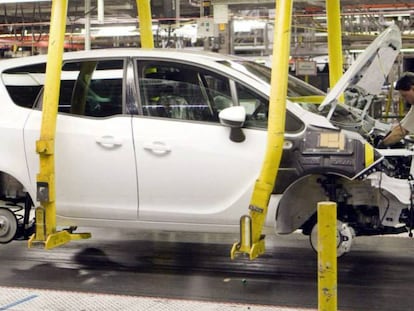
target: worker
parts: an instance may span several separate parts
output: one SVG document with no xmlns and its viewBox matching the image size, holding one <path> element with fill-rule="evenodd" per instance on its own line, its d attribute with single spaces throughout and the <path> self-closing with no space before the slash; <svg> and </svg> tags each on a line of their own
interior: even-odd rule
<svg viewBox="0 0 414 311">
<path fill-rule="evenodd" d="M 384 147 L 392 145 L 400 141 L 405 136 L 410 133 L 414 134 L 414 72 L 405 72 L 396 83 L 395 89 L 399 91 L 400 95 L 405 102 L 410 105 L 410 109 L 402 120 L 398 124 L 394 126 L 391 130 L 384 138 L 380 144 Z"/>
</svg>

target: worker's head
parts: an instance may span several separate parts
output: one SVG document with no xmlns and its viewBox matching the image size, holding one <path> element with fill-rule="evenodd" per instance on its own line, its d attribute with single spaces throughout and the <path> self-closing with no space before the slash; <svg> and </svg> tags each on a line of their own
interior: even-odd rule
<svg viewBox="0 0 414 311">
<path fill-rule="evenodd" d="M 410 72 L 405 72 L 400 78 L 397 82 L 395 88 L 395 89 L 399 91 L 402 98 L 409 104 L 414 105 L 414 73 Z"/>
</svg>

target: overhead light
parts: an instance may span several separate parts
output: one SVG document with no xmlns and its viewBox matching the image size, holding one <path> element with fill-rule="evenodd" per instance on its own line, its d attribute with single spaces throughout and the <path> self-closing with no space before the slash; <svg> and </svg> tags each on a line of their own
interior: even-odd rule
<svg viewBox="0 0 414 311">
<path fill-rule="evenodd" d="M 348 51 L 351 53 L 361 53 L 365 51 L 364 49 L 352 49 Z"/>
<path fill-rule="evenodd" d="M 136 26 L 112 26 L 110 27 L 101 27 L 93 28 L 92 31 L 92 35 L 96 37 L 109 36 L 129 36 L 138 35 L 137 29 Z"/>
</svg>

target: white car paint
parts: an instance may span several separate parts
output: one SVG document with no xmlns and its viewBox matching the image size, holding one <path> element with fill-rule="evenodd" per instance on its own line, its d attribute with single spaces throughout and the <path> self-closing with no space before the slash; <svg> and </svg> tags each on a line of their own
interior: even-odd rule
<svg viewBox="0 0 414 311">
<path fill-rule="evenodd" d="M 260 170 L 267 136 L 266 131 L 245 129 L 246 140 L 241 144 L 229 141 L 229 129 L 219 124 L 201 124 L 171 120 L 150 119 L 141 117 L 118 116 L 102 119 L 85 118 L 59 114 L 56 132 L 56 197 L 59 225 L 88 225 L 141 226 L 145 228 L 159 228 L 159 222 L 166 222 L 165 228 L 174 228 L 196 230 L 238 230 L 238 219 L 247 209 L 255 180 Z M 2 119 L 3 128 L 0 134 L 3 140 L 11 143 L 0 147 L 7 156 L 2 158 L 0 170 L 10 174 L 21 182 L 32 198 L 36 198 L 36 176 L 39 171 L 38 155 L 35 151 L 35 143 L 39 136 L 42 111 L 18 107 L 9 99 L 0 106 L 0 114 L 10 116 L 10 125 Z M 180 61 L 183 55 L 181 51 L 167 51 L 124 50 L 116 50 L 118 57 L 158 57 Z M 327 128 L 335 128 L 324 117 L 313 114 L 288 101 L 288 107 L 302 118 L 304 122 Z M 4 84 L 17 85 L 43 83 L 44 78 L 41 74 L 31 75 L 17 80 L 13 74 L 2 74 Z M 65 60 L 113 57 L 114 51 L 99 50 L 65 54 Z M 0 71 L 44 61 L 45 55 L 0 62 Z M 198 65 L 211 66 L 212 62 L 227 58 L 213 54 L 206 54 L 201 57 L 189 52 L 185 60 Z M 243 79 L 247 84 L 265 94 L 270 87 L 246 71 Z M 271 207 L 268 226 L 274 226 L 275 208 Z M 225 67 L 229 75 L 240 79 L 242 73 Z M 69 72 L 62 72 L 62 80 L 76 78 Z M 0 89 L 4 98 L 10 98 L 7 91 L 2 83 Z M 120 76 L 115 70 L 112 75 Z M 8 126 L 11 131 L 4 131 Z"/>
<path fill-rule="evenodd" d="M 86 51 L 65 54 L 62 81 L 75 84 L 79 70 L 75 65 L 92 61 L 100 64 L 110 59 L 122 60 L 123 68 L 95 69 L 90 81 L 123 80 L 122 95 L 116 103 L 122 104 L 122 110 L 103 116 L 76 113 L 71 110 L 60 112 L 57 119 L 56 138 L 56 200 L 59 226 L 76 225 L 186 231 L 238 232 L 240 216 L 247 213 L 254 185 L 260 171 L 266 147 L 267 135 L 263 120 L 267 120 L 266 110 L 259 110 L 269 98 L 270 85 L 241 64 L 239 59 L 217 54 L 172 50 L 115 49 Z M 399 216 L 409 207 L 410 188 L 407 179 L 382 175 L 393 172 L 389 168 L 381 166 L 384 157 L 406 157 L 401 152 L 389 153 L 373 149 L 359 132 L 341 128 L 340 122 L 328 120 L 323 112 L 286 100 L 286 106 L 290 125 L 285 134 L 284 151 L 275 188 L 271 197 L 266 222 L 267 229 L 277 226 L 276 232 L 289 233 L 311 221 L 316 209 L 316 202 L 326 199 L 328 190 L 323 182 L 333 183 L 341 191 L 347 192 L 345 211 L 355 209 L 361 219 L 370 219 L 363 224 L 353 221 L 357 225 L 376 228 L 379 217 L 370 210 L 364 215 L 365 209 L 379 210 L 383 225 L 398 229 L 401 225 Z M 24 65 L 45 64 L 46 55 L 0 62 L 1 83 L 0 94 L 3 100 L 0 106 L 0 179 L 0 194 L 2 203 L 12 199 L 12 193 L 27 193 L 36 202 L 36 175 L 39 171 L 39 160 L 35 150 L 41 124 L 40 97 L 35 108 L 16 105 L 6 87 L 42 86 L 44 78 L 43 73 L 23 71 Z M 216 109 L 213 105 L 221 106 L 215 112 L 226 120 L 183 119 L 150 114 L 149 109 L 161 108 L 166 111 L 172 107 L 183 109 L 198 107 Z M 208 107 L 201 102 L 178 101 L 161 107 L 161 88 L 168 86 L 174 98 L 192 90 L 190 86 L 202 85 L 203 95 L 209 95 Z M 175 87 L 189 77 L 181 75 L 180 80 L 149 77 L 155 67 L 155 73 L 161 74 L 162 66 L 168 67 L 171 73 L 179 69 L 197 72 L 198 81 L 186 84 L 185 90 L 175 91 Z M 295 84 L 301 85 L 303 94 L 287 94 L 293 97 L 325 94 L 290 77 L 288 91 L 293 92 Z M 98 111 L 112 98 L 93 93 L 85 93 Z M 227 103 L 220 97 L 220 104 L 214 101 L 214 86 L 224 82 L 223 94 L 229 97 Z M 366 150 L 373 150 L 374 163 L 366 163 Z M 236 140 L 230 135 L 235 128 L 244 136 Z M 4 177 L 11 177 L 21 188 L 7 182 Z M 341 89 L 346 88 L 345 82 L 340 82 Z M 386 202 L 393 202 L 393 207 L 387 207 Z M 250 91 L 254 96 L 244 98 Z M 264 67 L 260 69 L 268 73 L 269 69 Z M 158 92 L 149 96 L 150 90 Z M 145 63 L 151 67 L 139 67 Z"/>
<path fill-rule="evenodd" d="M 138 200 L 134 150 L 131 128 L 131 117 L 125 116 L 118 116 L 104 121 L 88 118 L 82 118 L 60 114 L 57 120 L 55 155 L 56 169 L 56 195 L 59 215 L 66 217 L 95 219 L 136 220 Z M 36 179 L 36 175 L 39 171 L 38 156 L 34 149 L 35 143 L 40 137 L 41 111 L 34 110 L 28 118 L 24 132 L 24 137 L 31 184 Z"/>
</svg>

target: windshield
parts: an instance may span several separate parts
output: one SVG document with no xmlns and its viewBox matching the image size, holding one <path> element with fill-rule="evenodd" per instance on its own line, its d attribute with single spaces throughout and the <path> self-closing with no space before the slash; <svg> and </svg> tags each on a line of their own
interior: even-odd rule
<svg viewBox="0 0 414 311">
<path fill-rule="evenodd" d="M 335 106 L 329 105 L 325 105 L 321 107 L 320 103 L 326 99 L 326 93 L 300 79 L 290 75 L 289 74 L 287 95 L 288 99 L 308 111 L 328 118 L 331 123 L 339 128 L 360 133 L 364 137 L 370 141 L 373 141 L 373 136 L 378 135 L 383 136 L 389 131 L 390 125 L 378 119 L 377 107 L 384 107 L 383 98 L 379 95 L 374 95 L 367 91 L 363 88 L 358 86 L 358 83 L 344 86 L 342 91 L 343 97 L 343 102 L 336 102 Z M 222 64 L 248 75 L 257 80 L 269 85 L 271 81 L 271 68 L 262 64 L 249 60 L 241 58 L 223 61 Z M 378 66 L 373 69 L 383 69 L 384 65 Z M 371 74 L 366 75 L 370 80 Z M 390 53 L 395 54 L 392 48 Z M 384 48 L 390 48 L 387 44 Z M 368 81 L 368 86 L 371 86 Z"/>
<path fill-rule="evenodd" d="M 234 69 L 248 74 L 266 83 L 270 84 L 271 80 L 271 68 L 256 62 L 247 60 L 240 59 L 238 60 L 233 60 L 232 62 L 226 61 L 219 62 Z M 317 95 L 325 95 L 325 93 L 317 88 L 293 76 L 289 75 L 288 86 L 288 97 L 297 97 Z"/>
<path fill-rule="evenodd" d="M 342 128 L 360 132 L 363 136 L 369 133 L 374 125 L 374 121 L 368 114 L 361 118 L 362 112 L 357 102 L 363 100 L 365 103 L 366 99 L 364 96 L 355 96 L 355 88 L 345 90 L 346 104 L 338 104 L 330 120 L 334 125 Z M 288 89 L 287 94 L 289 99 L 302 107 L 302 108 L 311 112 L 325 117 L 329 114 L 330 106 L 326 106 L 321 110 L 319 110 L 319 103 L 325 98 L 326 93 L 296 77 L 289 75 L 288 84 Z M 223 64 L 268 84 L 270 84 L 271 76 L 271 68 L 252 61 L 240 59 L 229 61 L 220 62 Z M 356 102 L 355 98 L 359 98 Z"/>
</svg>

